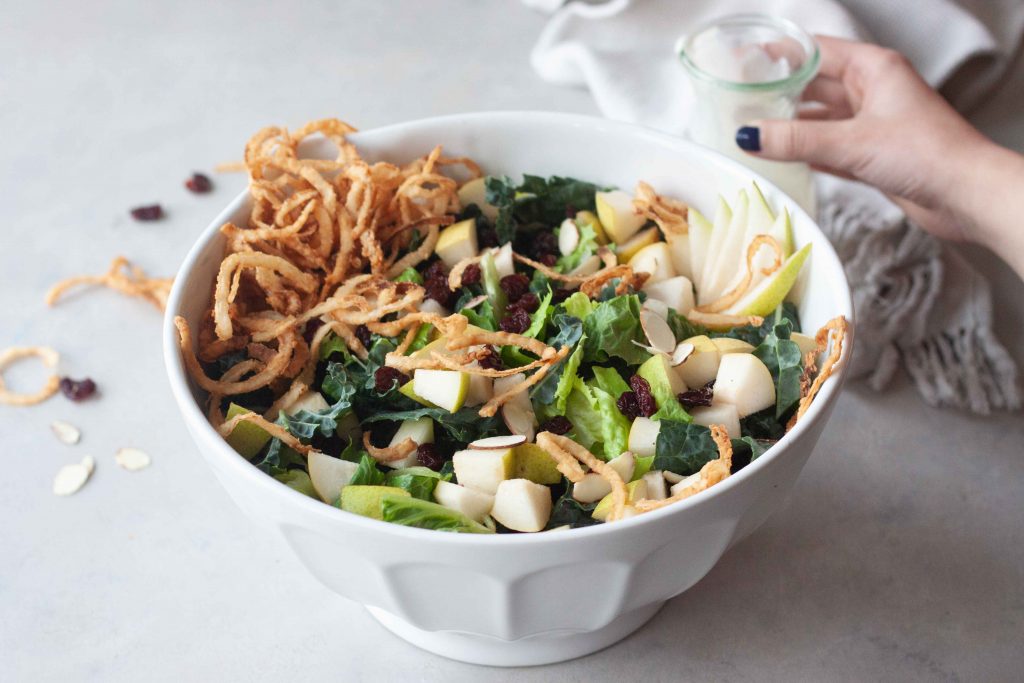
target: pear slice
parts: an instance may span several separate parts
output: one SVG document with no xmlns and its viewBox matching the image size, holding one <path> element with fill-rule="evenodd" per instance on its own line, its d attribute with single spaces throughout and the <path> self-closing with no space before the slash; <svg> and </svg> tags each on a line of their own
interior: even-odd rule
<svg viewBox="0 0 1024 683">
<path fill-rule="evenodd" d="M 648 296 L 648 302 L 652 299 L 662 302 L 680 314 L 685 316 L 695 305 L 694 292 L 692 282 L 685 276 L 679 275 L 664 280 L 645 283 L 642 289 Z"/>
<path fill-rule="evenodd" d="M 323 501 L 329 504 L 333 504 L 337 502 L 343 488 L 350 482 L 358 467 L 358 464 L 327 455 L 318 451 L 311 451 L 307 459 L 309 476 L 314 489 Z"/>
<path fill-rule="evenodd" d="M 415 369 L 413 380 L 413 390 L 416 395 L 427 401 L 452 413 L 458 411 L 462 406 L 468 393 L 469 383 L 469 378 L 467 373 L 457 371 L 441 370 Z"/>
<path fill-rule="evenodd" d="M 583 260 L 577 267 L 566 274 L 573 277 L 585 277 L 595 274 L 601 267 L 602 263 L 600 257 L 595 254 Z"/>
<path fill-rule="evenodd" d="M 387 496 L 396 496 L 411 497 L 410 493 L 404 489 L 398 487 L 365 485 L 349 485 L 342 488 L 339 504 L 342 510 L 379 520 L 382 519 L 381 503 L 383 498 Z"/>
<path fill-rule="evenodd" d="M 694 408 L 689 411 L 694 423 L 708 427 L 718 424 L 724 426 L 731 437 L 738 438 L 741 433 L 739 418 L 736 406 L 725 403 L 718 403 L 711 406 Z"/>
<path fill-rule="evenodd" d="M 725 314 L 747 316 L 752 315 L 765 316 L 773 312 L 783 301 L 795 283 L 802 267 L 811 251 L 812 244 L 808 243 L 785 261 L 781 267 L 770 276 L 764 279 L 727 310 Z"/>
<path fill-rule="evenodd" d="M 239 422 L 226 437 L 226 441 L 237 452 L 248 460 L 257 455 L 271 438 L 271 434 L 253 422 Z M 243 407 L 231 402 L 225 417 L 229 420 L 239 415 L 253 412 Z"/>
<path fill-rule="evenodd" d="M 619 263 L 624 264 L 629 262 L 631 258 L 643 248 L 660 241 L 660 236 L 658 228 L 652 227 L 639 232 L 632 237 L 625 243 L 614 250 Z"/>
<path fill-rule="evenodd" d="M 647 495 L 644 497 L 651 500 L 664 500 L 667 496 L 667 490 L 666 481 L 661 470 L 657 470 L 645 473 L 641 479 L 647 484 Z"/>
<path fill-rule="evenodd" d="M 799 348 L 802 355 L 805 355 L 810 352 L 815 352 L 817 349 L 817 344 L 815 338 L 798 332 L 792 332 L 790 338 L 791 340 L 796 343 Z"/>
<path fill-rule="evenodd" d="M 715 382 L 713 398 L 713 403 L 726 403 L 734 405 L 740 418 L 775 405 L 776 399 L 774 383 L 770 372 L 765 364 L 753 354 L 734 353 L 722 356 Z"/>
<path fill-rule="evenodd" d="M 549 520 L 552 509 L 551 492 L 546 486 L 534 483 L 526 479 L 513 479 L 500 482 L 496 492 L 491 515 L 495 520 L 510 529 L 522 532 L 534 532 L 541 531 Z"/>
<path fill-rule="evenodd" d="M 689 233 L 667 232 L 665 235 L 665 241 L 668 246 L 673 267 L 675 272 L 688 278 L 692 278 L 691 252 Z"/>
<path fill-rule="evenodd" d="M 663 405 L 665 401 L 675 401 L 675 397 L 681 393 L 687 391 L 687 385 L 672 366 L 670 357 L 665 354 L 656 354 L 646 361 L 637 368 L 636 374 L 649 382 L 652 393 L 659 405 Z"/>
<path fill-rule="evenodd" d="M 724 198 L 719 195 L 717 208 L 714 218 L 714 222 L 705 256 L 700 265 L 701 269 L 699 279 L 698 294 L 702 293 L 709 283 L 710 278 L 715 262 L 727 235 L 733 218 L 733 211 Z"/>
<path fill-rule="evenodd" d="M 515 273 L 512 244 L 510 242 L 494 249 L 493 256 L 494 267 L 499 279 Z"/>
<path fill-rule="evenodd" d="M 612 241 L 619 245 L 623 244 L 639 230 L 647 220 L 635 211 L 632 202 L 632 196 L 621 190 L 614 190 L 607 192 L 596 192 L 595 197 L 595 202 L 599 219 L 606 233 Z"/>
<path fill-rule="evenodd" d="M 642 248 L 627 262 L 634 272 L 644 272 L 650 274 L 647 282 L 654 283 L 672 278 L 677 275 L 672 262 L 672 257 L 668 245 L 664 242 L 656 242 Z"/>
<path fill-rule="evenodd" d="M 428 416 L 416 419 L 404 420 L 390 442 L 389 447 L 397 445 L 410 438 L 418 446 L 425 443 L 433 443 L 435 438 L 434 431 L 434 421 Z M 417 453 L 415 450 L 402 459 L 384 463 L 387 467 L 398 469 L 414 466 L 418 464 Z"/>
<path fill-rule="evenodd" d="M 465 258 L 476 256 L 479 252 L 475 219 L 467 219 L 448 226 L 440 234 L 435 247 L 435 252 L 442 261 L 450 268 Z"/>
<path fill-rule="evenodd" d="M 655 455 L 657 440 L 660 430 L 661 423 L 642 416 L 634 419 L 628 437 L 628 449 L 637 456 L 646 457 Z"/>
<path fill-rule="evenodd" d="M 627 492 L 627 507 L 638 501 L 648 497 L 648 492 L 646 480 L 640 479 L 626 484 Z M 614 505 L 611 493 L 608 493 L 598 504 L 592 513 L 592 517 L 601 521 L 606 521 Z"/>
<path fill-rule="evenodd" d="M 707 259 L 709 246 L 712 234 L 712 225 L 700 212 L 691 207 L 688 211 L 690 269 L 690 277 L 696 287 L 700 290 L 703 267 Z M 677 271 L 685 274 L 685 270 L 677 267 Z"/>
<path fill-rule="evenodd" d="M 582 477 L 579 481 L 574 483 L 572 487 L 572 495 L 575 500 L 582 503 L 587 504 L 599 501 L 611 492 L 612 488 L 610 483 L 602 476 L 594 472 L 589 472 Z"/>
<path fill-rule="evenodd" d="M 608 465 L 617 472 L 624 482 L 628 482 L 633 479 L 633 475 L 636 465 L 636 457 L 630 450 L 622 453 L 618 456 L 608 461 Z"/>
<path fill-rule="evenodd" d="M 471 204 L 475 204 L 489 221 L 493 222 L 498 217 L 498 208 L 486 202 L 486 196 L 485 177 L 480 177 L 469 181 L 462 185 L 457 192 L 458 197 L 463 208 L 467 207 Z"/>
<path fill-rule="evenodd" d="M 414 389 L 414 380 L 410 380 L 399 388 L 399 393 L 429 408 L 436 408 L 438 406 L 425 399 L 417 394 Z"/>
<path fill-rule="evenodd" d="M 732 353 L 749 353 L 754 351 L 754 346 L 742 340 L 725 337 L 715 338 L 711 340 L 721 355 Z"/>
<path fill-rule="evenodd" d="M 746 264 L 745 253 L 749 200 L 745 190 L 740 190 L 732 215 L 732 219 L 729 224 L 714 260 L 706 262 L 703 274 L 702 288 L 698 293 L 698 303 L 703 305 L 719 298 L 724 294 L 729 284 L 736 276 L 739 269 Z"/>
<path fill-rule="evenodd" d="M 551 485 L 560 483 L 562 479 L 562 474 L 557 468 L 556 462 L 546 450 L 533 443 L 524 443 L 514 448 L 514 477 L 528 479 L 540 484 Z"/>
</svg>

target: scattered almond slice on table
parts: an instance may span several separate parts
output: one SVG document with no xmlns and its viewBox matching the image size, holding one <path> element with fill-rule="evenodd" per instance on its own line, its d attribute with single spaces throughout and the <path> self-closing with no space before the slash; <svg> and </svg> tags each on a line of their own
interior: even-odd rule
<svg viewBox="0 0 1024 683">
<path fill-rule="evenodd" d="M 120 448 L 115 455 L 115 459 L 118 465 L 129 471 L 137 471 L 145 468 L 149 466 L 151 462 L 150 456 L 145 452 L 136 448 Z"/>
<path fill-rule="evenodd" d="M 51 428 L 58 440 L 67 445 L 73 445 L 78 443 L 81 437 L 81 433 L 79 429 L 72 425 L 63 421 L 58 420 L 51 423 Z"/>
<path fill-rule="evenodd" d="M 58 471 L 53 484 L 53 491 L 56 496 L 67 496 L 76 493 L 88 480 L 95 468 L 95 460 L 90 456 L 85 456 L 80 463 L 65 465 Z"/>
</svg>

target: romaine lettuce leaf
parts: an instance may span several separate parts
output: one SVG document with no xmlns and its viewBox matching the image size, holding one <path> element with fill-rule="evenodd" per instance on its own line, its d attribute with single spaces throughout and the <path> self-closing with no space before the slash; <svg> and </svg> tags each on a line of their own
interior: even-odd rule
<svg viewBox="0 0 1024 683">
<path fill-rule="evenodd" d="M 583 329 L 586 336 L 584 356 L 585 361 L 603 364 L 613 357 L 621 358 L 631 365 L 639 365 L 649 358 L 650 354 L 632 342 L 637 341 L 646 343 L 639 320 L 640 304 L 637 295 L 623 295 L 595 305 L 592 312 L 583 321 Z"/>
<path fill-rule="evenodd" d="M 571 271 L 582 263 L 584 259 L 588 258 L 596 252 L 597 247 L 596 234 L 594 229 L 588 224 L 580 226 L 577 222 L 577 226 L 580 234 L 580 240 L 576 247 L 570 254 L 561 256 L 557 261 L 556 266 L 561 272 L 565 273 Z"/>
<path fill-rule="evenodd" d="M 568 315 L 576 318 L 582 321 L 586 319 L 593 310 L 594 306 L 589 298 L 581 292 L 575 292 L 564 301 L 562 305 Z"/>
<path fill-rule="evenodd" d="M 523 334 L 528 337 L 535 338 L 542 338 L 546 329 L 548 320 L 552 311 L 551 301 L 553 295 L 550 289 L 541 299 L 537 309 L 531 316 L 531 325 Z"/>
<path fill-rule="evenodd" d="M 351 485 L 373 485 L 377 486 L 384 485 L 386 480 L 386 474 L 378 469 L 376 465 L 376 461 L 368 454 L 364 454 L 361 458 L 358 466 L 349 483 Z"/>
<path fill-rule="evenodd" d="M 462 533 L 494 533 L 493 531 L 460 513 L 432 502 L 413 497 L 398 496 L 391 494 L 382 497 L 381 504 L 382 519 L 387 522 L 432 530 Z"/>
<path fill-rule="evenodd" d="M 594 453 L 608 461 L 627 450 L 630 422 L 616 407 L 616 397 L 597 386 L 584 382 L 577 376 L 567 401 L 565 415 L 572 422 L 574 434 L 584 446 L 593 451 L 597 443 L 601 444 L 603 453 Z"/>
<path fill-rule="evenodd" d="M 623 393 L 631 390 L 628 384 L 614 368 L 606 367 L 594 366 L 592 370 L 594 374 L 594 385 L 600 388 L 617 399 Z"/>
<path fill-rule="evenodd" d="M 500 286 L 500 278 L 497 271 L 492 252 L 485 252 L 481 258 L 479 265 L 481 269 L 481 278 L 484 290 L 489 298 L 488 302 L 493 312 L 494 321 L 500 320 L 504 317 L 507 304 L 507 296 Z"/>
<path fill-rule="evenodd" d="M 441 477 L 438 473 L 423 467 L 415 467 L 395 470 L 387 474 L 387 485 L 401 488 L 406 490 L 415 498 L 431 501 L 434 489 Z"/>
</svg>

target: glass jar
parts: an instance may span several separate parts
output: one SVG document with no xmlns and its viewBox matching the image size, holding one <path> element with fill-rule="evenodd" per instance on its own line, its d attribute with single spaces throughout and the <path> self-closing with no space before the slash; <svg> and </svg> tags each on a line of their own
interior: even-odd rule
<svg viewBox="0 0 1024 683">
<path fill-rule="evenodd" d="M 739 161 L 776 184 L 813 216 L 815 208 L 814 184 L 810 168 L 805 164 L 770 161 L 747 154 L 737 146 L 735 138 L 738 129 L 758 119 L 795 118 L 801 93 L 817 72 L 820 60 L 818 46 L 809 34 L 791 21 L 761 14 L 739 14 L 720 18 L 702 26 L 679 41 L 678 52 L 692 82 L 695 99 L 688 130 L 691 139 Z"/>
</svg>

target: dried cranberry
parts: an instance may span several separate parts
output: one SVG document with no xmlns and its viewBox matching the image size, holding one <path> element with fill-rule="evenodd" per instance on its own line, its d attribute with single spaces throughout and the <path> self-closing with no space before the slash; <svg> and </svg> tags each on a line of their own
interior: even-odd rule
<svg viewBox="0 0 1024 683">
<path fill-rule="evenodd" d="M 543 257 L 549 255 L 555 255 L 559 253 L 558 239 L 553 232 L 547 231 L 540 231 L 535 234 L 532 239 L 530 245 L 530 250 L 532 255 L 539 260 Z"/>
<path fill-rule="evenodd" d="M 555 254 L 542 254 L 537 260 L 544 265 L 548 267 L 553 267 L 557 264 L 558 258 Z"/>
<path fill-rule="evenodd" d="M 529 278 L 524 274 L 517 273 L 505 276 L 500 281 L 500 286 L 507 296 L 510 302 L 515 302 L 527 292 L 529 287 Z"/>
<path fill-rule="evenodd" d="M 507 315 L 501 320 L 500 325 L 501 329 L 506 332 L 516 334 L 520 334 L 526 331 L 529 327 L 531 323 L 530 315 L 524 310 L 517 307 L 510 308 Z"/>
<path fill-rule="evenodd" d="M 652 416 L 657 410 L 657 405 L 655 400 L 651 391 L 650 385 L 647 380 L 637 375 L 633 375 L 629 380 L 629 384 L 636 396 L 640 414 L 646 417 Z"/>
<path fill-rule="evenodd" d="M 164 214 L 161 205 L 157 204 L 135 207 L 130 212 L 133 218 L 140 221 L 153 221 L 161 219 Z"/>
<path fill-rule="evenodd" d="M 486 354 L 481 356 L 478 360 L 479 365 L 484 368 L 494 370 L 503 370 L 504 366 L 499 356 L 492 347 L 486 347 Z"/>
<path fill-rule="evenodd" d="M 303 331 L 303 337 L 307 343 L 311 343 L 316 331 L 325 323 L 319 318 L 315 318 L 307 321 Z"/>
<path fill-rule="evenodd" d="M 639 416 L 640 412 L 636 394 L 633 392 L 623 392 L 616 401 L 616 406 L 623 415 L 629 419 L 632 420 Z"/>
<path fill-rule="evenodd" d="M 68 377 L 62 377 L 59 382 L 59 387 L 64 396 L 73 401 L 80 401 L 89 397 L 95 393 L 97 387 L 93 380 L 86 378 L 82 380 L 74 380 Z"/>
<path fill-rule="evenodd" d="M 408 377 L 399 371 L 390 367 L 385 366 L 380 368 L 376 371 L 374 376 L 375 384 L 375 389 L 378 393 L 383 394 L 393 389 L 396 384 L 400 386 L 408 381 Z"/>
<path fill-rule="evenodd" d="M 552 303 L 556 304 L 564 302 L 568 298 L 573 294 L 573 290 L 565 288 L 557 288 L 553 290 L 552 297 Z"/>
<path fill-rule="evenodd" d="M 490 248 L 499 246 L 499 240 L 496 230 L 493 226 L 487 225 L 485 226 L 481 226 L 478 230 L 478 244 L 481 249 L 486 248 Z"/>
<path fill-rule="evenodd" d="M 447 270 L 443 262 L 439 260 L 435 260 L 428 265 L 422 272 L 422 275 L 425 280 L 447 278 Z"/>
<path fill-rule="evenodd" d="M 423 443 L 418 446 L 416 454 L 417 461 L 423 466 L 427 467 L 432 470 L 438 471 L 442 468 L 444 461 L 434 443 Z"/>
<path fill-rule="evenodd" d="M 576 207 L 570 203 L 566 203 L 565 210 L 566 218 L 575 218 L 577 211 Z"/>
<path fill-rule="evenodd" d="M 209 177 L 201 173 L 196 172 L 184 183 L 187 189 L 194 193 L 207 193 L 211 191 L 212 187 L 212 182 Z"/>
<path fill-rule="evenodd" d="M 697 407 L 712 405 L 714 381 L 713 380 L 699 389 L 691 390 L 679 394 L 678 399 L 683 406 L 687 409 Z"/>
<path fill-rule="evenodd" d="M 463 285 L 470 285 L 479 283 L 481 279 L 481 269 L 479 265 L 475 264 L 469 264 L 463 272 L 461 280 Z"/>
<path fill-rule="evenodd" d="M 529 313 L 534 313 L 538 308 L 540 303 L 538 297 L 533 292 L 527 292 L 515 303 L 515 307 L 520 308 Z"/>
<path fill-rule="evenodd" d="M 358 325 L 354 331 L 355 335 L 365 348 L 369 348 L 372 341 L 371 331 L 364 325 Z"/>
<path fill-rule="evenodd" d="M 564 416 L 555 416 L 541 424 L 538 429 L 541 432 L 546 431 L 554 434 L 563 435 L 569 432 L 573 426 L 571 422 Z"/>
<path fill-rule="evenodd" d="M 433 279 L 425 279 L 424 286 L 427 298 L 435 300 L 444 307 L 448 308 L 452 305 L 454 297 L 454 293 L 450 288 L 446 279 Z"/>
</svg>

